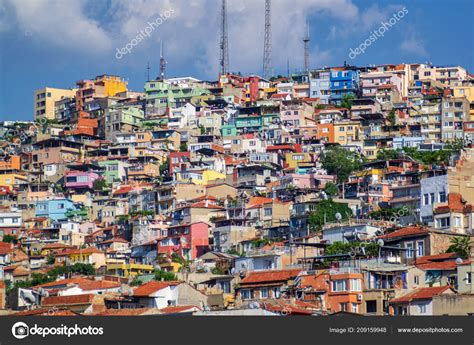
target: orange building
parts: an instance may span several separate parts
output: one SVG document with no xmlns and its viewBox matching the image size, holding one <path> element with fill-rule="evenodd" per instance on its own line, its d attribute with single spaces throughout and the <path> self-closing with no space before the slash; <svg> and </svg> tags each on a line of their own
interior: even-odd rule
<svg viewBox="0 0 474 345">
<path fill-rule="evenodd" d="M 334 124 L 332 123 L 321 123 L 316 125 L 318 129 L 317 128 L 317 133 L 316 138 L 322 140 L 324 140 L 331 143 L 334 143 Z"/>
<path fill-rule="evenodd" d="M 363 275 L 356 270 L 351 269 L 344 273 L 344 270 L 330 271 L 330 282 L 329 291 L 327 297 L 327 308 L 332 313 L 342 311 L 356 313 L 361 313 L 361 309 L 363 284 Z"/>
</svg>

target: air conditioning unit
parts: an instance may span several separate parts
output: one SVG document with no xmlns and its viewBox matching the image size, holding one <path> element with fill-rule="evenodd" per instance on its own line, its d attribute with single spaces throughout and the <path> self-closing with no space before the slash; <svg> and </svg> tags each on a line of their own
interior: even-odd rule
<svg viewBox="0 0 474 345">
<path fill-rule="evenodd" d="M 363 294 L 358 294 L 357 296 L 357 300 L 360 301 L 364 300 L 363 299 Z"/>
</svg>

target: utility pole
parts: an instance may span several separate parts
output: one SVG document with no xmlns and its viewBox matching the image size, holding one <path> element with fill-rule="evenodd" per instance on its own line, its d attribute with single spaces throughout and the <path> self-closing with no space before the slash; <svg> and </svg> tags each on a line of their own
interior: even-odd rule
<svg viewBox="0 0 474 345">
<path fill-rule="evenodd" d="M 163 81 L 165 77 L 166 65 L 167 63 L 164 57 L 163 46 L 163 40 L 161 40 L 160 53 L 160 77 Z"/>
<path fill-rule="evenodd" d="M 147 81 L 150 81 L 150 65 L 148 61 L 147 63 L 147 69 L 146 67 L 147 71 Z"/>
<path fill-rule="evenodd" d="M 263 67 L 263 77 L 268 79 L 272 76 L 271 67 L 272 41 L 271 34 L 271 0 L 265 0 L 265 20 L 264 43 Z"/>
<path fill-rule="evenodd" d="M 220 49 L 220 67 L 219 71 L 220 75 L 224 75 L 228 73 L 229 65 L 228 39 L 227 24 L 227 0 L 222 0 L 221 9 L 221 26 Z"/>
<path fill-rule="evenodd" d="M 309 28 L 309 24 L 307 21 L 306 26 L 306 31 L 305 35 L 303 39 L 304 47 L 304 71 L 306 74 L 309 70 L 309 45 L 310 39 Z"/>
</svg>

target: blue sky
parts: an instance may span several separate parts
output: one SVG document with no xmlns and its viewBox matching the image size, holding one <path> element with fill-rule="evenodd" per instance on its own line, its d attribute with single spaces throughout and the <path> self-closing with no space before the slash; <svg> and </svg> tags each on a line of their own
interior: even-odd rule
<svg viewBox="0 0 474 345">
<path fill-rule="evenodd" d="M 216 80 L 218 65 L 218 22 L 219 0 L 11 0 L 0 0 L 0 120 L 33 119 L 33 90 L 46 86 L 64 88 L 74 87 L 76 80 L 92 78 L 101 74 L 116 74 L 128 79 L 131 90 L 141 91 L 146 77 L 146 63 L 150 61 L 152 77 L 158 75 L 159 43 L 163 38 L 168 63 L 167 76 L 191 75 L 203 79 Z M 304 34 L 305 19 L 310 23 L 310 64 L 312 68 L 339 65 L 345 61 L 360 66 L 371 64 L 422 62 L 429 61 L 436 65 L 462 65 L 472 73 L 474 69 L 474 25 L 472 21 L 474 2 L 469 0 L 441 1 L 424 0 L 412 1 L 302 0 L 273 0 L 272 15 L 273 54 L 272 58 L 275 74 L 286 74 L 287 59 L 291 70 L 301 69 L 303 64 L 303 48 L 301 39 Z M 263 43 L 263 1 L 245 0 L 230 0 L 228 5 L 230 58 L 230 70 L 261 74 Z M 404 7 L 409 12 L 353 61 L 349 57 L 350 49 L 359 46 L 375 29 Z M 115 57 L 117 50 L 124 46 L 161 14 L 165 20 L 120 60 Z M 167 19 L 164 15 L 166 10 L 171 12 Z"/>
</svg>

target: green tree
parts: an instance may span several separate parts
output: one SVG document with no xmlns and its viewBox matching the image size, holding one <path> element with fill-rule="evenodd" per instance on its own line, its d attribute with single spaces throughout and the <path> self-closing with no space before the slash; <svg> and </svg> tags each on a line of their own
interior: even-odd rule
<svg viewBox="0 0 474 345">
<path fill-rule="evenodd" d="M 96 190 L 101 191 L 107 188 L 107 181 L 103 178 L 99 178 L 95 180 L 93 184 L 93 189 Z"/>
<path fill-rule="evenodd" d="M 162 176 L 168 176 L 169 174 L 169 163 L 170 165 L 169 156 L 159 167 L 161 177 Z"/>
<path fill-rule="evenodd" d="M 338 193 L 338 186 L 331 182 L 327 182 L 329 183 L 326 183 L 324 190 L 327 195 L 332 196 L 336 196 Z"/>
<path fill-rule="evenodd" d="M 466 236 L 458 236 L 450 239 L 451 244 L 447 250 L 446 252 L 449 253 L 457 253 L 460 257 L 465 258 L 469 257 L 470 237 Z"/>
<path fill-rule="evenodd" d="M 181 143 L 179 148 L 180 150 L 180 152 L 187 152 L 188 150 L 188 148 L 187 143 Z"/>
<path fill-rule="evenodd" d="M 345 149 L 339 146 L 332 146 L 323 152 L 321 159 L 321 163 L 323 168 L 327 170 L 328 174 L 335 175 L 337 176 L 337 181 L 341 183 L 347 180 L 351 173 L 359 169 L 360 169 L 362 161 L 361 157 L 358 154 Z"/>
<path fill-rule="evenodd" d="M 389 121 L 390 126 L 395 126 L 397 122 L 397 118 L 396 114 L 394 110 L 391 110 L 388 115 L 387 117 L 388 123 Z"/>
<path fill-rule="evenodd" d="M 50 255 L 47 257 L 47 261 L 46 261 L 48 265 L 53 265 L 55 263 L 55 259 L 54 255 Z"/>
<path fill-rule="evenodd" d="M 351 109 L 353 102 L 354 98 L 355 100 L 355 95 L 352 93 L 347 93 L 349 94 L 344 94 L 341 101 L 341 107 L 349 109 Z"/>
<path fill-rule="evenodd" d="M 177 276 L 172 272 L 169 272 L 161 270 L 156 270 L 154 275 L 154 279 L 158 281 L 175 281 L 177 280 Z"/>
<path fill-rule="evenodd" d="M 377 160 L 381 160 L 385 161 L 389 160 L 396 159 L 400 158 L 401 154 L 401 151 L 397 149 L 398 150 L 388 149 L 381 149 L 383 150 L 379 150 L 377 154 Z"/>
<path fill-rule="evenodd" d="M 337 241 L 330 245 L 325 248 L 325 255 L 348 254 L 353 251 L 360 247 L 360 248 L 364 248 L 365 254 L 369 256 L 377 256 L 379 247 L 378 244 L 371 242 L 353 242 L 345 243 Z"/>
<path fill-rule="evenodd" d="M 4 235 L 2 239 L 2 242 L 11 243 L 16 244 L 18 241 L 17 237 L 13 236 L 14 235 L 10 235 L 6 234 L 8 235 Z"/>
<path fill-rule="evenodd" d="M 336 215 L 338 212 L 342 216 L 341 220 L 348 220 L 352 215 L 352 211 L 346 203 L 337 203 L 330 199 L 326 200 L 323 200 L 316 205 L 316 210 L 310 213 L 308 221 L 309 225 L 311 231 L 321 231 L 325 223 L 331 223 L 336 221 Z"/>
</svg>

